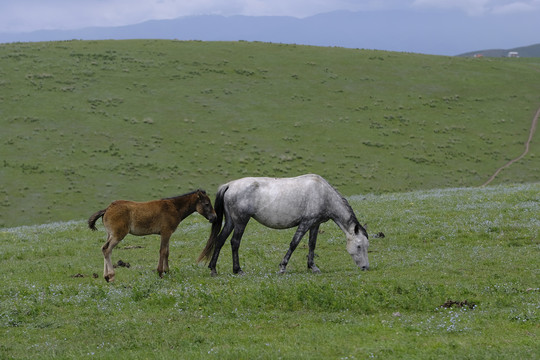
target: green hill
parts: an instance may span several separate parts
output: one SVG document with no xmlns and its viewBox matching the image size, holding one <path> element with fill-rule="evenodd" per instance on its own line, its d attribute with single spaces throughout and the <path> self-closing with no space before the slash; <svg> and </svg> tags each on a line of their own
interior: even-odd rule
<svg viewBox="0 0 540 360">
<path fill-rule="evenodd" d="M 464 54 L 458 55 L 464 57 L 470 57 L 480 55 L 484 57 L 508 57 L 509 52 L 514 52 L 518 53 L 519 57 L 540 57 L 540 44 L 535 44 L 529 46 L 519 47 L 511 49 L 495 49 L 481 50 L 470 52 Z"/>
<path fill-rule="evenodd" d="M 121 41 L 73 41 L 61 42 L 0 44 L 0 144 L 1 170 L 0 193 L 0 227 L 84 218 L 118 198 L 145 200 L 179 194 L 201 187 L 213 194 L 220 183 L 244 176 L 288 176 L 311 172 L 321 174 L 346 195 L 480 185 L 501 165 L 522 153 L 532 117 L 540 103 L 540 61 L 536 59 L 471 59 L 349 49 L 241 42 Z M 495 183 L 537 182 L 540 165 L 538 141 L 533 141 L 530 155 L 501 173 Z"/>
</svg>

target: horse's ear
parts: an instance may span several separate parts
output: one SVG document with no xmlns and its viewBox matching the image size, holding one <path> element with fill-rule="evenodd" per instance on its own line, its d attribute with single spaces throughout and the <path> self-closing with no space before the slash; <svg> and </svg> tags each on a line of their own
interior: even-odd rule
<svg viewBox="0 0 540 360">
<path fill-rule="evenodd" d="M 355 230 L 354 230 L 356 235 L 359 235 L 360 233 L 367 237 L 367 232 L 366 228 L 359 224 L 356 224 L 355 226 Z"/>
<path fill-rule="evenodd" d="M 355 230 L 354 230 L 356 235 L 359 235 L 360 233 L 366 237 L 367 238 L 369 238 L 369 236 L 367 232 L 366 228 L 362 227 L 362 225 L 358 224 L 355 225 Z"/>
</svg>

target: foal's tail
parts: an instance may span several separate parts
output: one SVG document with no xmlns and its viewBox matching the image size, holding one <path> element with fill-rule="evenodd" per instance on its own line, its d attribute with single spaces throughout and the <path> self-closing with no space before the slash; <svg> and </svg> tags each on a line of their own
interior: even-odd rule
<svg viewBox="0 0 540 360">
<path fill-rule="evenodd" d="M 207 261 L 212 257 L 213 253 L 216 243 L 216 241 L 221 230 L 224 212 L 224 197 L 225 193 L 228 189 L 228 185 L 224 185 L 219 188 L 217 193 L 214 205 L 214 209 L 216 213 L 217 219 L 212 223 L 212 227 L 210 236 L 205 247 L 196 261 L 200 262 L 204 260 Z"/>
<path fill-rule="evenodd" d="M 106 210 L 107 209 L 105 209 L 97 212 L 90 216 L 90 217 L 88 220 L 88 225 L 91 230 L 96 231 L 97 229 L 95 225 L 96 221 L 105 214 Z"/>
</svg>

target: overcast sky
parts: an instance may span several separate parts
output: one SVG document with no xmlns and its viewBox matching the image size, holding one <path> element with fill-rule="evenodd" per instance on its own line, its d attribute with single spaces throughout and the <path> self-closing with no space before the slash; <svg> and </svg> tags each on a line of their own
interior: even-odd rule
<svg viewBox="0 0 540 360">
<path fill-rule="evenodd" d="M 470 16 L 500 16 L 508 13 L 540 10 L 540 0 L 0 0 L 0 32 L 24 32 L 47 29 L 74 29 L 97 26 L 117 26 L 133 24 L 155 19 L 170 19 L 193 15 L 214 15 L 289 16 L 301 18 L 321 13 L 338 10 L 365 11 L 400 9 L 453 10 L 460 11 Z"/>
</svg>

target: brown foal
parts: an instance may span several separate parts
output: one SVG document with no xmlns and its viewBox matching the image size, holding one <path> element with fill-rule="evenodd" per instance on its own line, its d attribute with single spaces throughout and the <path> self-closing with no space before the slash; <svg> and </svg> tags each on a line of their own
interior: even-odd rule
<svg viewBox="0 0 540 360">
<path fill-rule="evenodd" d="M 103 223 L 108 234 L 106 243 L 102 247 L 104 258 L 104 277 L 107 282 L 114 282 L 115 272 L 111 260 L 111 253 L 114 247 L 128 234 L 139 236 L 154 234 L 159 234 L 161 238 L 160 254 L 157 271 L 161 278 L 164 272 L 168 272 L 169 241 L 171 236 L 183 219 L 196 211 L 211 222 L 216 221 L 216 214 L 212 206 L 211 201 L 205 191 L 197 190 L 190 193 L 174 197 L 144 202 L 139 202 L 120 200 L 112 202 L 108 207 L 93 214 L 88 221 L 89 229 L 96 230 L 95 222 L 103 216 Z"/>
</svg>

